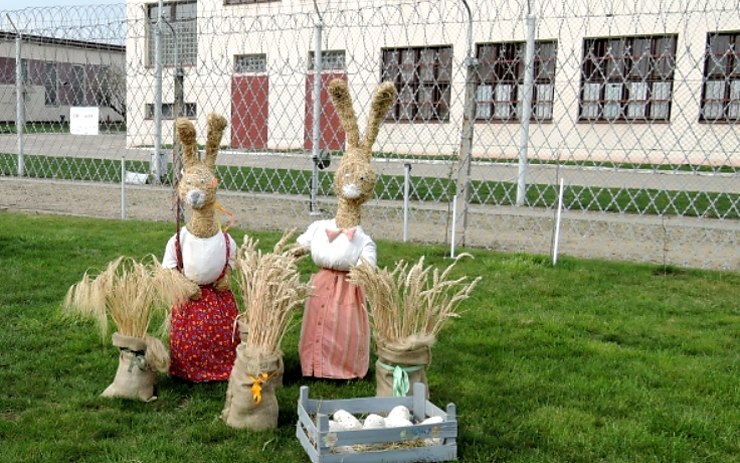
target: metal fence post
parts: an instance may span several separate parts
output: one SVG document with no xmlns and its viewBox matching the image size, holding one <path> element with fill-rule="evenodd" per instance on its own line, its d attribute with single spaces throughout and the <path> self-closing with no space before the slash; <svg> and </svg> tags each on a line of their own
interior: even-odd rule
<svg viewBox="0 0 740 463">
<path fill-rule="evenodd" d="M 162 70 L 163 66 L 162 51 L 162 40 L 163 0 L 159 0 L 158 5 L 158 15 L 155 33 L 155 78 L 154 119 L 155 130 L 154 139 L 154 151 L 151 158 L 150 173 L 155 184 L 160 184 L 162 176 L 162 155 L 161 151 L 162 139 Z"/>
<path fill-rule="evenodd" d="M 21 177 L 25 175 L 24 152 L 25 107 L 25 92 L 22 55 L 22 34 L 18 30 L 9 15 L 6 16 L 16 32 L 15 44 L 16 64 L 16 126 L 17 148 L 18 152 L 17 157 L 17 176 Z"/>
<path fill-rule="evenodd" d="M 529 130 L 529 125 L 532 112 L 532 100 L 534 76 L 535 23 L 535 17 L 531 11 L 530 1 L 528 2 L 527 29 L 527 37 L 525 53 L 525 66 L 524 79 L 522 89 L 522 107 L 520 119 L 520 141 L 518 155 L 518 165 L 517 186 L 516 205 L 520 206 L 524 205 L 526 197 L 526 177 L 528 158 Z"/>
<path fill-rule="evenodd" d="M 121 210 L 121 220 L 125 220 L 126 216 L 126 201 L 125 197 L 126 185 L 126 175 L 125 160 L 125 156 L 121 156 L 121 200 L 120 198 L 121 206 L 120 204 Z"/>
<path fill-rule="evenodd" d="M 312 159 L 313 163 L 310 190 L 310 198 L 309 211 L 311 215 L 318 215 L 320 212 L 317 203 L 317 198 L 319 182 L 318 175 L 319 177 L 320 146 L 319 145 L 320 141 L 321 85 L 322 56 L 321 47 L 323 19 L 315 1 L 314 6 L 318 17 L 318 21 L 314 29 L 314 72 L 312 94 L 313 101 L 312 112 Z"/>
<path fill-rule="evenodd" d="M 174 77 L 173 127 L 172 175 L 172 181 L 173 195 L 177 196 L 177 188 L 182 175 L 182 169 L 183 165 L 182 160 L 181 145 L 178 138 L 176 129 L 177 119 L 182 116 L 185 108 L 184 97 L 184 70 L 179 60 L 177 34 L 170 22 L 165 20 L 165 24 L 169 27 L 173 35 L 174 51 L 174 63 L 175 68 Z M 178 201 L 176 201 L 176 219 L 178 222 L 184 222 L 184 206 Z"/>
<path fill-rule="evenodd" d="M 408 232 L 409 210 L 410 188 L 410 184 L 411 180 L 410 175 L 411 169 L 412 167 L 410 163 L 404 163 L 404 177 L 403 200 L 403 242 L 408 242 Z"/>
<path fill-rule="evenodd" d="M 474 133 L 476 77 L 478 60 L 473 54 L 472 45 L 472 14 L 466 0 L 462 0 L 469 15 L 467 53 L 464 63 L 466 68 L 463 119 L 461 133 L 461 140 L 459 157 L 457 169 L 456 190 L 453 211 L 453 223 L 462 225 L 456 227 L 452 234 L 452 242 L 464 246 L 467 227 L 467 213 L 470 194 L 470 183 L 473 139 Z M 457 214 L 462 214 L 459 220 Z"/>
</svg>

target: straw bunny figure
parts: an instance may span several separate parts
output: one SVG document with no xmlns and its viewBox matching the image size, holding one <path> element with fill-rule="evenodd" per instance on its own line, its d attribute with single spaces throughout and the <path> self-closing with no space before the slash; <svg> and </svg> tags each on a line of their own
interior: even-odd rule
<svg viewBox="0 0 740 463">
<path fill-rule="evenodd" d="M 363 290 L 347 281 L 347 274 L 351 267 L 363 261 L 376 265 L 376 245 L 360 226 L 362 205 L 372 197 L 377 177 L 371 166 L 372 146 L 376 139 L 381 124 L 391 104 L 395 101 L 396 91 L 393 83 L 387 82 L 380 85 L 374 93 L 365 136 L 361 139 L 347 83 L 339 78 L 329 84 L 329 92 L 347 136 L 347 147 L 335 174 L 334 187 L 339 203 L 335 219 L 314 221 L 296 240 L 306 251 L 310 251 L 313 261 L 321 269 L 312 276 L 313 295 L 307 301 L 302 323 L 299 351 L 303 375 L 323 378 L 342 379 L 363 378 L 368 371 L 370 334 L 368 316 L 365 308 Z"/>
<path fill-rule="evenodd" d="M 215 166 L 218 149 L 227 122 L 221 115 L 209 114 L 208 119 L 208 130 L 204 161 L 198 158 L 195 129 L 189 119 L 181 118 L 176 121 L 176 131 L 183 148 L 184 173 L 178 185 L 178 196 L 190 209 L 190 218 L 186 225 L 179 229 L 167 244 L 162 266 L 171 269 L 173 284 L 183 289 L 185 301 L 173 307 L 170 323 L 170 351 L 171 359 L 170 374 L 194 382 L 228 380 L 233 364 L 238 341 L 232 334 L 235 320 L 239 313 L 234 297 L 230 289 L 229 270 L 233 265 L 237 247 L 235 242 L 225 229 L 223 233 L 215 219 L 216 195 L 218 180 L 215 176 Z"/>
</svg>

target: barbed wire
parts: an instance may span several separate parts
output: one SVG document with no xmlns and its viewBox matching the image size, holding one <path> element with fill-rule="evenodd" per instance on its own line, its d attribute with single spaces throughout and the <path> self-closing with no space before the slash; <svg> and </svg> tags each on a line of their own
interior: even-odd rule
<svg viewBox="0 0 740 463">
<path fill-rule="evenodd" d="M 160 127 L 163 147 L 172 146 L 172 121 L 177 108 L 194 120 L 200 133 L 205 133 L 205 115 L 213 110 L 231 117 L 223 148 L 230 170 L 224 173 L 223 187 L 229 190 L 294 196 L 298 202 L 305 201 L 307 172 L 312 169 L 310 128 L 315 37 L 320 28 L 324 79 L 340 76 L 349 80 L 361 124 L 366 117 L 373 88 L 383 79 L 395 79 L 401 98 L 385 123 L 377 143 L 378 205 L 400 200 L 406 163 L 414 164 L 413 195 L 416 220 L 447 216 L 465 170 L 461 142 L 466 109 L 472 104 L 475 118 L 468 206 L 488 208 L 469 235 L 485 245 L 485 230 L 501 226 L 492 210 L 518 217 L 522 211 L 549 216 L 557 203 L 558 184 L 566 178 L 564 209 L 574 214 L 607 214 L 615 238 L 631 219 L 697 218 L 699 229 L 714 221 L 737 224 L 740 209 L 738 116 L 740 105 L 740 84 L 735 74 L 738 64 L 719 79 L 717 68 L 740 62 L 736 48 L 714 44 L 738 40 L 740 4 L 731 0 L 639 2 L 580 1 L 470 1 L 471 22 L 462 0 L 357 1 L 320 1 L 320 20 L 312 2 L 272 2 L 244 5 L 225 5 L 184 18 L 169 14 L 161 31 L 165 51 L 162 75 L 162 124 L 155 127 L 156 82 L 154 3 L 18 9 L 0 13 L 0 156 L 1 176 L 18 175 L 18 159 L 27 154 L 26 176 L 119 182 L 120 171 L 106 163 L 124 156 L 147 164 Z M 69 131 L 70 107 L 97 106 L 107 131 L 93 146 L 69 145 L 59 134 Z M 521 120 L 525 48 L 530 10 L 534 20 L 534 115 L 525 131 Z M 26 123 L 20 155 L 16 121 L 19 95 L 15 80 L 15 39 L 18 33 L 35 43 L 21 50 L 27 78 L 21 90 Z M 322 149 L 333 156 L 341 155 L 343 135 L 326 100 L 322 104 Z M 543 236 L 550 237 L 550 222 L 533 221 L 522 235 L 522 249 L 537 249 Z M 518 171 L 522 149 L 527 155 L 526 202 L 516 207 Z M 604 215 L 579 222 L 581 236 L 602 231 Z M 636 43 L 647 43 L 646 61 L 652 77 L 641 76 Z M 331 185 L 324 172 L 317 193 L 322 200 L 330 201 Z M 397 220 L 393 208 L 378 207 L 382 219 Z M 468 34 L 477 65 L 468 68 Z M 658 66 L 669 61 L 670 77 L 659 74 Z M 182 96 L 175 92 L 179 72 L 182 76 Z M 466 80 L 474 83 L 474 94 L 466 95 Z M 702 239 L 708 243 L 717 236 L 708 230 Z M 598 95 L 587 99 L 592 88 Z"/>
</svg>

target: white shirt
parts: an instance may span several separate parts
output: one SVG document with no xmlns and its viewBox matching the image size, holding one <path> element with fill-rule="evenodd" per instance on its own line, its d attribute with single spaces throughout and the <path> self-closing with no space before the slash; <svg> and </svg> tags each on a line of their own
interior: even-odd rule
<svg viewBox="0 0 740 463">
<path fill-rule="evenodd" d="M 351 241 L 344 233 L 337 236 L 334 240 L 330 242 L 326 232 L 327 229 L 337 229 L 335 218 L 313 222 L 304 233 L 299 236 L 296 241 L 301 245 L 310 249 L 312 258 L 315 264 L 320 267 L 344 271 L 349 271 L 352 266 L 360 264 L 364 260 L 372 265 L 376 265 L 376 246 L 373 240 L 364 232 L 360 226 L 355 227 L 355 233 Z"/>
<path fill-rule="evenodd" d="M 224 233 L 220 232 L 210 238 L 199 238 L 192 234 L 183 226 L 180 231 L 180 240 L 183 263 L 183 272 L 186 277 L 199 285 L 213 284 L 221 274 L 226 263 L 226 242 L 224 238 Z M 162 263 L 164 268 L 177 268 L 177 259 L 175 246 L 176 234 L 167 243 Z M 230 244 L 229 267 L 233 268 L 236 251 L 236 244 L 231 236 L 227 234 Z"/>
</svg>

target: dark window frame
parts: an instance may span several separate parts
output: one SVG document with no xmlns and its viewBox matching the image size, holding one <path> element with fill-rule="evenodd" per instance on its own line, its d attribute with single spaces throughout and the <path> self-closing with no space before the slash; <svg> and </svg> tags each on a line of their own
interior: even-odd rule
<svg viewBox="0 0 740 463">
<path fill-rule="evenodd" d="M 263 74 L 267 72 L 267 57 L 265 53 L 251 53 L 247 54 L 238 54 L 234 55 L 234 66 L 233 70 L 234 74 Z"/>
<path fill-rule="evenodd" d="M 322 72 L 335 71 L 346 71 L 346 50 L 322 50 L 322 57 L 321 70 Z M 310 50 L 308 57 L 308 71 L 313 72 L 314 70 L 314 51 Z M 337 59 L 340 55 L 342 59 Z"/>
<path fill-rule="evenodd" d="M 45 106 L 50 107 L 59 107 L 59 93 L 58 89 L 59 83 L 58 72 L 58 67 L 56 62 L 48 61 L 44 63 L 44 92 Z"/>
<path fill-rule="evenodd" d="M 735 123 L 740 121 L 740 31 L 718 31 L 707 34 L 704 63 L 702 89 L 699 118 L 700 122 L 719 123 Z M 716 93 L 710 97 L 709 93 Z M 721 41 L 726 41 L 725 46 Z"/>
<path fill-rule="evenodd" d="M 162 120 L 175 120 L 174 111 L 174 103 L 162 103 Z M 187 117 L 189 119 L 193 119 L 197 118 L 197 103 L 184 103 L 184 113 L 183 117 Z M 154 103 L 145 103 L 145 120 L 151 120 L 154 118 Z"/>
<path fill-rule="evenodd" d="M 512 41 L 510 42 L 489 42 L 476 44 L 476 55 L 478 62 L 476 80 L 476 107 L 475 120 L 503 122 L 510 121 L 521 121 L 521 101 L 519 89 L 524 85 L 526 41 Z M 542 40 L 535 42 L 532 99 L 532 112 L 529 120 L 538 121 L 551 121 L 554 103 L 554 92 L 557 55 L 557 40 Z M 497 95 L 509 91 L 508 99 L 498 99 Z M 548 115 L 540 116 L 541 112 Z M 547 52 L 552 52 L 545 58 Z M 549 86 L 549 96 L 547 91 Z"/>
<path fill-rule="evenodd" d="M 388 120 L 409 123 L 448 123 L 450 118 L 453 48 L 450 44 L 440 46 L 404 47 L 381 48 L 381 81 L 393 81 L 399 95 L 386 116 Z"/>
<path fill-rule="evenodd" d="M 671 115 L 674 77 L 676 66 L 677 34 L 662 34 L 660 35 L 620 36 L 601 38 L 584 38 L 583 43 L 583 57 L 581 65 L 581 75 L 578 122 L 625 122 L 638 123 L 669 122 Z"/>
<path fill-rule="evenodd" d="M 194 66 L 197 62 L 198 47 L 197 24 L 197 0 L 185 0 L 183 1 L 172 1 L 163 3 L 162 49 L 162 58 L 163 66 Z M 158 19 L 157 11 L 158 3 L 147 4 L 147 21 L 146 34 L 147 50 L 145 59 L 147 68 L 156 66 L 154 29 Z M 164 24 L 167 20 L 175 32 L 175 37 L 171 28 Z M 175 60 L 175 47 L 177 47 L 177 64 Z"/>
</svg>

